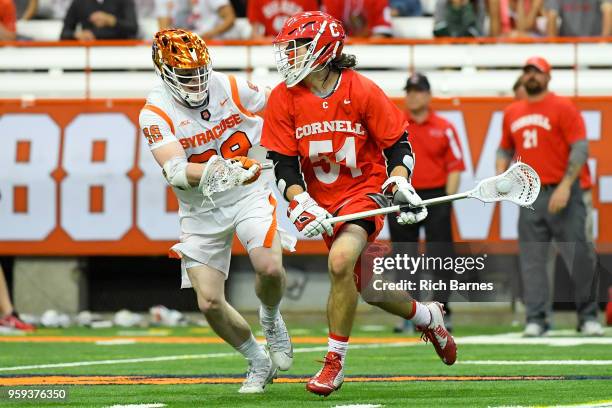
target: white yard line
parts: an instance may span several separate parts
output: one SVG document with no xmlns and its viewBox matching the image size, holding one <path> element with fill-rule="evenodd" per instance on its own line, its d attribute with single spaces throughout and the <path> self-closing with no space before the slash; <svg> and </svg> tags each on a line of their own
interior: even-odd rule
<svg viewBox="0 0 612 408">
<path fill-rule="evenodd" d="M 212 353 L 206 354 L 184 355 L 166 356 L 142 358 L 103 360 L 85 361 L 64 363 L 33 365 L 6 367 L 0 367 L 0 372 L 41 369 L 46 368 L 57 368 L 76 367 L 100 365 L 128 364 L 133 363 L 185 360 L 202 359 L 219 358 L 237 356 L 237 352 L 227 352 L 225 353 Z M 418 343 L 411 343 L 400 342 L 396 343 L 391 343 L 359 344 L 351 346 L 351 350 L 360 349 L 389 348 L 396 347 L 403 347 L 413 345 Z M 327 351 L 328 346 L 317 346 L 315 347 L 304 347 L 294 349 L 294 353 L 302 353 Z"/>
<path fill-rule="evenodd" d="M 459 359 L 456 363 L 464 365 L 612 365 L 612 360 L 469 360 L 465 361 Z"/>
<path fill-rule="evenodd" d="M 455 338 L 457 344 L 462 345 L 537 345 L 560 346 L 598 345 L 612 345 L 612 337 L 549 337 L 527 338 L 522 337 L 513 333 L 502 335 L 493 335 L 471 336 Z"/>
</svg>

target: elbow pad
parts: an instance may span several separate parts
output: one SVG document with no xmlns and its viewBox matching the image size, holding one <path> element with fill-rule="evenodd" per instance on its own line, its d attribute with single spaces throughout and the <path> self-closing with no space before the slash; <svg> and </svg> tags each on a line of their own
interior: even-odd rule
<svg viewBox="0 0 612 408">
<path fill-rule="evenodd" d="M 286 200 L 287 198 L 286 193 L 288 188 L 294 185 L 299 185 L 305 190 L 307 189 L 301 172 L 299 160 L 297 156 L 288 156 L 272 151 L 268 151 L 267 158 L 273 161 L 274 165 L 274 170 L 278 189 Z"/>
<path fill-rule="evenodd" d="M 415 158 L 410 144 L 408 141 L 408 132 L 404 132 L 396 142 L 391 146 L 383 151 L 385 157 L 387 161 L 387 172 L 389 176 L 393 169 L 399 166 L 406 168 L 408 172 L 408 178 L 412 175 L 415 163 Z"/>
<path fill-rule="evenodd" d="M 186 157 L 174 157 L 170 159 L 164 163 L 162 172 L 168 183 L 172 186 L 182 190 L 186 190 L 191 188 L 187 178 L 186 170 L 188 163 Z"/>
</svg>

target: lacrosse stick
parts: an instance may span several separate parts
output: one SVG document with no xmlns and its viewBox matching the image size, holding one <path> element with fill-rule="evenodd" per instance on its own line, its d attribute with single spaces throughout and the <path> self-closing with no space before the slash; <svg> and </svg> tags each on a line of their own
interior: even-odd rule
<svg viewBox="0 0 612 408">
<path fill-rule="evenodd" d="M 438 197 L 422 201 L 422 206 L 430 206 L 467 198 L 474 198 L 484 202 L 509 201 L 524 207 L 530 207 L 538 196 L 540 188 L 540 178 L 532 167 L 522 162 L 516 162 L 503 173 L 497 176 L 487 178 L 479 182 L 475 188 L 466 192 Z M 386 206 L 378 209 L 349 214 L 328 219 L 331 224 L 397 212 L 404 209 L 413 207 L 409 204 Z"/>
<path fill-rule="evenodd" d="M 215 193 L 219 193 L 240 185 L 254 176 L 254 172 L 248 169 L 244 169 L 239 162 L 231 160 L 227 160 L 215 154 L 206 164 L 200 182 L 199 187 L 205 197 L 210 197 Z M 273 168 L 273 163 L 261 163 L 261 169 L 269 169 Z"/>
</svg>

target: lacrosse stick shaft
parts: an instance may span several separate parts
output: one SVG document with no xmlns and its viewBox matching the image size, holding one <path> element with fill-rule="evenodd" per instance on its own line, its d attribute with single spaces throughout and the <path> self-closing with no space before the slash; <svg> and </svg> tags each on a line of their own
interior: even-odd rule
<svg viewBox="0 0 612 408">
<path fill-rule="evenodd" d="M 382 215 L 397 212 L 404 208 L 410 208 L 409 203 L 404 205 L 397 205 L 386 207 L 340 216 L 330 218 L 328 221 L 332 224 L 370 217 L 378 215 Z M 460 193 L 423 200 L 422 205 L 425 206 L 430 206 L 450 202 L 461 199 L 468 198 L 471 191 Z"/>
</svg>

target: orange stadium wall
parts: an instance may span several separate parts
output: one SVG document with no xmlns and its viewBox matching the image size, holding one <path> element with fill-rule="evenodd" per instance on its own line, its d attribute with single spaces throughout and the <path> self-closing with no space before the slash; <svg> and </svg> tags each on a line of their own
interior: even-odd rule
<svg viewBox="0 0 612 408">
<path fill-rule="evenodd" d="M 153 160 L 138 129 L 138 116 L 143 100 L 44 100 L 33 102 L 2 100 L 0 104 L 0 162 L 4 170 L 0 176 L 0 255 L 164 255 L 178 237 L 177 202 L 161 177 L 159 167 Z M 461 189 L 471 188 L 477 180 L 493 175 L 495 151 L 499 143 L 503 108 L 512 101 L 507 98 L 435 99 L 433 107 L 455 124 L 461 139 L 467 170 L 462 176 Z M 585 119 L 590 146 L 590 165 L 595 185 L 593 192 L 595 211 L 595 235 L 600 251 L 612 253 L 612 97 L 582 97 L 575 100 Z M 510 204 L 497 205 L 483 204 L 474 200 L 455 202 L 454 233 L 458 241 L 482 241 L 512 243 L 516 238 L 517 208 Z M 298 246 L 298 254 L 321 253 L 325 250 L 321 241 L 302 239 Z M 281 225 L 291 228 L 284 216 L 284 207 L 280 204 Z M 234 245 L 235 253 L 241 253 L 240 245 Z M 396 102 L 400 107 L 404 101 L 397 98 Z"/>
</svg>

